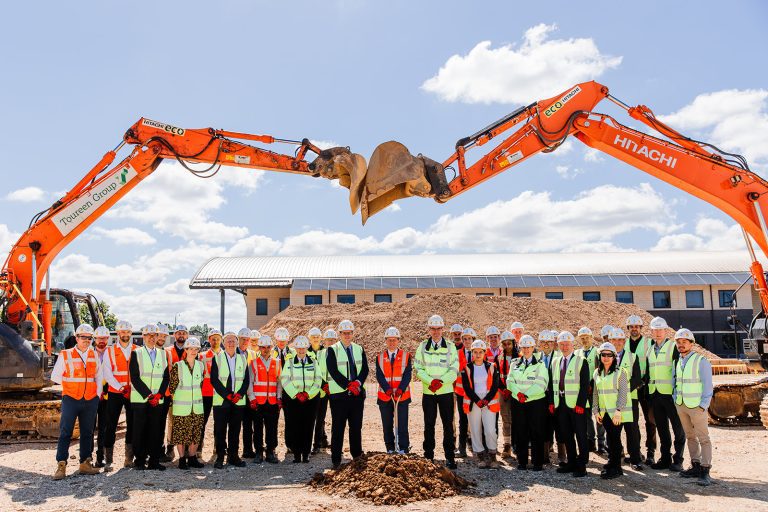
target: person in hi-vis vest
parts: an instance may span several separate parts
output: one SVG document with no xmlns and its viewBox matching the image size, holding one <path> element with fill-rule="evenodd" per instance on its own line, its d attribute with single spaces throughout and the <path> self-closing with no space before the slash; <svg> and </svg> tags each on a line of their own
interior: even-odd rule
<svg viewBox="0 0 768 512">
<path fill-rule="evenodd" d="M 500 410 L 500 380 L 498 366 L 487 360 L 487 346 L 483 340 L 475 340 L 471 346 L 471 359 L 461 373 L 464 395 L 462 407 L 467 415 L 470 427 L 472 443 L 472 448 L 479 462 L 478 467 L 496 469 L 500 467 L 497 457 L 497 416 Z"/>
<path fill-rule="evenodd" d="M 169 380 L 169 388 L 173 397 L 171 442 L 175 445 L 179 456 L 178 468 L 183 470 L 205 467 L 197 458 L 197 450 L 201 440 L 204 418 L 202 388 L 205 370 L 204 363 L 198 360 L 198 356 L 201 346 L 199 339 L 195 337 L 188 337 L 184 343 L 182 359 L 174 364 L 170 371 Z M 188 450 L 185 454 L 185 446 Z"/>
<path fill-rule="evenodd" d="M 410 354 L 399 347 L 401 336 L 400 331 L 392 325 L 384 333 L 386 348 L 376 357 L 376 376 L 378 384 L 378 404 L 382 421 L 383 434 L 387 453 L 398 453 L 403 454 L 409 451 L 408 413 L 409 405 L 411 401 L 410 386 L 412 375 L 412 364 Z M 395 422 L 398 426 L 395 433 Z M 397 413 L 397 422 L 394 421 Z"/>
<path fill-rule="evenodd" d="M 280 380 L 283 390 L 283 400 L 286 417 L 286 425 L 291 424 L 290 437 L 290 442 L 293 449 L 293 463 L 308 463 L 311 450 L 317 404 L 322 381 L 320 368 L 314 354 L 308 352 L 310 342 L 306 336 L 297 336 L 293 343 L 295 354 L 286 361 L 281 373 Z"/>
<path fill-rule="evenodd" d="M 616 347 L 611 342 L 604 342 L 598 349 L 600 360 L 593 375 L 593 394 L 591 403 L 593 414 L 597 423 L 605 427 L 609 454 L 608 461 L 601 472 L 601 479 L 612 479 L 623 475 L 621 456 L 623 452 L 621 440 L 622 424 L 631 423 L 633 414 L 630 399 L 630 380 L 627 370 L 618 364 Z"/>
</svg>

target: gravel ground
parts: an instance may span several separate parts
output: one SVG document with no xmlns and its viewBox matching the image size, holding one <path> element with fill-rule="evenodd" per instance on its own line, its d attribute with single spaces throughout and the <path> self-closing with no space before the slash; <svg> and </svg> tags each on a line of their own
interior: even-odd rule
<svg viewBox="0 0 768 512">
<path fill-rule="evenodd" d="M 181 472 L 172 463 L 166 472 L 137 472 L 125 469 L 94 476 L 73 475 L 56 483 L 50 478 L 55 469 L 55 444 L 50 443 L 0 445 L 0 505 L 3 510 L 62 510 L 115 511 L 145 509 L 181 510 L 186 511 L 211 510 L 217 501 L 232 511 L 242 508 L 275 512 L 293 510 L 340 511 L 381 510 L 385 508 L 353 499 L 330 496 L 307 485 L 313 474 L 330 467 L 330 455 L 322 452 L 307 464 L 250 465 L 242 469 L 230 468 L 217 471 L 210 465 L 200 470 Z M 757 428 L 711 428 L 714 447 L 713 485 L 705 489 L 673 474 L 648 470 L 641 473 L 628 470 L 623 478 L 604 482 L 598 477 L 602 458 L 592 454 L 587 479 L 558 475 L 551 467 L 541 473 L 519 472 L 506 464 L 499 470 L 478 470 L 473 459 L 459 463 L 458 474 L 478 484 L 468 492 L 459 496 L 410 504 L 400 507 L 406 510 L 464 511 L 471 507 L 482 509 L 501 506 L 506 510 L 585 510 L 614 503 L 624 510 L 680 510 L 713 511 L 768 510 L 768 431 Z M 375 397 L 370 392 L 365 411 L 364 450 L 384 449 Z M 420 393 L 416 392 L 412 406 L 410 433 L 415 453 L 421 452 L 423 418 L 420 408 Z M 73 474 L 76 467 L 77 442 L 72 444 L 69 470 Z M 122 465 L 122 430 L 115 450 L 117 462 Z M 203 452 L 206 460 L 213 454 L 210 444 Z M 436 456 L 441 457 L 439 436 Z"/>
</svg>

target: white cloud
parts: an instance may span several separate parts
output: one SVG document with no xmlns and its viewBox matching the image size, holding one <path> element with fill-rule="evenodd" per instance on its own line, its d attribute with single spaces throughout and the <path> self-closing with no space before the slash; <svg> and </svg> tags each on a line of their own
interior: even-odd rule
<svg viewBox="0 0 768 512">
<path fill-rule="evenodd" d="M 313 254 L 318 255 L 359 254 L 375 251 L 379 249 L 378 243 L 374 237 L 361 238 L 353 234 L 348 233 L 318 230 L 313 230 L 301 234 L 286 237 L 278 251 L 279 255 L 293 256 Z"/>
<path fill-rule="evenodd" d="M 384 211 L 394 212 L 398 212 L 402 209 L 400 205 L 396 203 L 393 203 L 384 209 Z"/>
<path fill-rule="evenodd" d="M 321 149 L 327 149 L 340 146 L 341 145 L 334 141 L 318 140 L 311 139 L 310 142 L 316 146 Z"/>
<path fill-rule="evenodd" d="M 570 246 L 562 251 L 565 253 L 580 253 L 603 252 L 634 252 L 634 249 L 626 248 L 618 246 L 611 242 L 597 242 L 593 243 L 581 243 Z"/>
<path fill-rule="evenodd" d="M 5 224 L 0 224 L 0 261 L 5 262 L 7 257 L 8 253 L 12 247 L 17 241 L 20 236 L 20 233 L 16 233 L 11 231 L 9 227 Z"/>
<path fill-rule="evenodd" d="M 584 171 L 578 168 L 574 168 L 564 165 L 557 165 L 555 168 L 556 172 L 564 179 L 573 179 L 577 176 L 584 173 Z"/>
<path fill-rule="evenodd" d="M 728 224 L 718 219 L 703 217 L 696 224 L 694 233 L 683 233 L 666 235 L 660 238 L 656 245 L 650 250 L 654 251 L 717 251 L 744 250 L 745 244 L 741 227 L 736 224 Z"/>
<path fill-rule="evenodd" d="M 113 241 L 118 245 L 151 245 L 155 244 L 157 240 L 148 233 L 137 228 L 130 227 L 124 228 L 108 229 L 97 227 L 92 230 L 94 234 L 107 238 Z"/>
<path fill-rule="evenodd" d="M 601 153 L 595 148 L 588 147 L 584 149 L 583 158 L 585 162 L 593 163 L 597 163 L 602 162 L 605 160 Z"/>
<path fill-rule="evenodd" d="M 21 202 L 36 202 L 45 199 L 47 193 L 42 189 L 35 186 L 30 186 L 13 191 L 8 193 L 5 197 L 6 200 Z"/>
<path fill-rule="evenodd" d="M 698 95 L 690 104 L 671 114 L 658 117 L 664 122 L 676 129 L 699 140 L 712 143 L 724 151 L 740 153 L 747 157 L 751 167 L 764 173 L 768 171 L 768 103 L 768 90 L 763 89 L 736 90 L 733 89 Z"/>
<path fill-rule="evenodd" d="M 435 75 L 422 84 L 422 89 L 436 94 L 442 99 L 450 102 L 527 104 L 535 100 L 550 97 L 577 83 L 597 78 L 607 70 L 618 67 L 623 57 L 614 57 L 601 53 L 593 38 L 549 39 L 550 33 L 557 29 L 556 25 L 539 24 L 526 31 L 521 45 L 507 44 L 493 49 L 491 41 L 482 41 L 465 55 L 452 55 Z"/>
<path fill-rule="evenodd" d="M 268 256 L 276 254 L 281 247 L 281 243 L 268 237 L 260 235 L 253 235 L 239 240 L 227 251 L 227 256 Z"/>
</svg>

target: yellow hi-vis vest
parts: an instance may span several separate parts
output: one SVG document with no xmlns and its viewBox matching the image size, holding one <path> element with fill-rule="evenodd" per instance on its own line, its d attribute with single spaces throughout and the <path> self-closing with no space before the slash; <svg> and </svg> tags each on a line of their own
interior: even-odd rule
<svg viewBox="0 0 768 512">
<path fill-rule="evenodd" d="M 629 387 L 629 378 L 625 370 L 617 367 L 611 374 L 605 375 L 601 375 L 598 369 L 594 374 L 594 384 L 598 392 L 598 402 L 600 410 L 606 412 L 611 419 L 616 410 L 619 390 L 619 379 L 622 374 L 626 376 L 628 389 Z M 622 423 L 631 423 L 633 420 L 632 406 L 627 396 L 627 403 L 621 412 L 621 419 Z"/>
<path fill-rule="evenodd" d="M 626 372 L 628 380 L 628 384 L 631 389 L 631 381 L 633 370 L 635 360 L 637 356 L 631 351 L 629 349 L 628 345 L 626 345 L 624 351 L 623 357 L 619 366 Z M 638 399 L 638 393 L 637 389 L 630 392 L 630 398 L 634 400 Z"/>
<path fill-rule="evenodd" d="M 347 351 L 342 342 L 338 342 L 327 350 L 333 350 L 335 354 L 337 369 L 344 377 L 349 378 L 349 368 Z M 361 346 L 355 343 L 351 343 L 354 364 L 359 375 L 363 364 L 363 350 Z M 340 387 L 333 378 L 329 374 L 328 382 L 330 394 L 345 393 L 347 390 Z M 365 389 L 365 382 L 361 382 L 361 394 Z M 327 358 L 326 365 L 327 367 Z"/>
<path fill-rule="evenodd" d="M 189 368 L 186 362 L 182 360 L 176 363 L 179 380 L 179 383 L 173 395 L 173 405 L 172 412 L 173 416 L 187 416 L 192 413 L 197 414 L 203 414 L 202 385 L 204 370 L 204 364 L 200 361 L 195 360 L 192 372 Z"/>
<path fill-rule="evenodd" d="M 444 348 L 441 341 L 436 351 L 431 349 L 433 341 L 429 338 L 421 342 L 417 349 L 413 361 L 413 368 L 422 383 L 424 395 L 440 395 L 454 392 L 454 383 L 457 379 L 459 374 L 459 357 L 454 343 L 446 340 Z M 428 389 L 433 379 L 442 380 L 442 386 L 435 392 Z"/>
<path fill-rule="evenodd" d="M 135 351 L 139 368 L 139 375 L 140 379 L 149 389 L 152 394 L 157 394 L 160 388 L 167 365 L 167 359 L 164 350 L 155 348 L 155 361 L 153 365 L 148 349 L 143 346 Z M 143 397 L 136 391 L 135 387 L 131 387 L 130 403 L 146 403 L 147 399 Z M 164 403 L 162 396 L 159 403 Z"/>
<path fill-rule="evenodd" d="M 507 387 L 512 394 L 513 399 L 518 400 L 517 393 L 523 393 L 527 397 L 526 401 L 528 402 L 544 398 L 549 381 L 549 372 L 543 362 L 537 362 L 526 367 L 524 360 L 521 358 L 520 362 L 515 367 L 511 369 L 507 379 Z"/>
<path fill-rule="evenodd" d="M 235 366 L 234 389 L 239 390 L 244 380 L 247 368 L 247 360 L 245 354 L 235 353 Z M 226 351 L 222 350 L 213 358 L 216 362 L 218 371 L 218 378 L 222 385 L 226 387 L 230 372 Z M 218 406 L 222 405 L 224 401 L 224 397 L 220 396 L 218 392 L 214 392 L 212 406 Z M 246 399 L 245 394 L 236 405 L 245 405 Z"/>
<path fill-rule="evenodd" d="M 295 398 L 298 393 L 302 392 L 306 392 L 311 399 L 318 395 L 321 386 L 320 369 L 314 354 L 307 352 L 306 357 L 306 364 L 302 365 L 299 361 L 298 355 L 295 355 L 289 359 L 287 359 L 280 375 L 280 379 L 283 390 L 290 398 Z"/>
<path fill-rule="evenodd" d="M 676 394 L 675 401 L 677 405 L 684 405 L 689 408 L 695 408 L 700 406 L 703 390 L 703 384 L 700 375 L 700 360 L 703 356 L 697 353 L 692 353 L 687 359 L 684 368 L 682 364 L 683 357 L 679 358 L 676 366 L 675 385 L 675 390 Z"/>
<path fill-rule="evenodd" d="M 675 344 L 672 340 L 666 339 L 660 349 L 658 355 L 656 354 L 655 347 L 651 348 L 648 358 L 649 376 L 649 393 L 657 392 L 664 395 L 672 395 L 674 383 L 673 380 L 673 359 Z"/>
<path fill-rule="evenodd" d="M 575 407 L 580 388 L 580 373 L 585 360 L 574 353 L 569 360 L 566 372 L 564 386 L 564 395 L 566 404 L 570 409 Z M 559 405 L 560 395 L 559 391 L 560 377 L 560 369 L 563 356 L 554 357 L 551 368 L 554 405 L 556 409 Z"/>
</svg>

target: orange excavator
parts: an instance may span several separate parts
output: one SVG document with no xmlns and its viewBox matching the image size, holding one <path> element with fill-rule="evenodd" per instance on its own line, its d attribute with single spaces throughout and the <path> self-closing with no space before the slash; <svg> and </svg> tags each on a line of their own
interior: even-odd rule
<svg viewBox="0 0 768 512">
<path fill-rule="evenodd" d="M 317 167 L 333 169 L 332 158 L 344 157 L 348 165 L 364 166 L 364 159 L 341 147 L 322 150 L 306 139 L 293 140 L 213 129 L 185 129 L 143 118 L 128 129 L 119 145 L 107 153 L 66 195 L 32 218 L 28 228 L 11 249 L 0 274 L 0 306 L 2 310 L 0 334 L 0 435 L 11 440 L 58 436 L 60 396 L 46 387 L 51 384 L 48 378 L 54 359 L 64 340 L 81 322 L 102 325 L 98 303 L 92 296 L 49 287 L 48 269 L 57 254 L 142 181 L 155 171 L 164 159 L 175 159 L 188 171 L 201 178 L 213 177 L 222 165 L 297 174 L 318 177 Z M 296 146 L 294 155 L 285 155 L 254 146 L 242 141 L 266 144 L 279 143 Z M 119 151 L 126 145 L 131 147 L 130 154 L 113 166 Z M 189 164 L 207 164 L 206 169 L 192 168 Z M 318 156 L 311 162 L 305 159 L 309 152 Z M 80 311 L 87 311 L 90 318 L 81 318 Z M 47 285 L 41 290 L 42 277 Z"/>
<path fill-rule="evenodd" d="M 768 208 L 768 183 L 750 169 L 744 157 L 723 151 L 713 145 L 687 137 L 658 119 L 648 107 L 642 105 L 631 107 L 610 94 L 607 87 L 593 81 L 578 84 L 556 96 L 524 106 L 478 131 L 457 141 L 454 153 L 441 163 L 421 155 L 414 156 L 400 142 L 390 141 L 379 145 L 374 151 L 366 168 L 343 160 L 349 156 L 339 156 L 340 165 L 318 168 L 322 175 L 339 178 L 350 190 L 350 203 L 353 213 L 361 209 L 363 222 L 396 200 L 411 196 L 431 197 L 443 203 L 538 154 L 555 151 L 570 136 L 597 150 L 608 154 L 710 203 L 734 219 L 742 228 L 752 263 L 750 269 L 754 287 L 760 298 L 763 312 L 754 319 L 750 328 L 751 339 L 747 340 L 759 355 L 763 366 L 768 368 L 768 351 L 765 338 L 765 313 L 768 309 L 768 288 L 763 267 L 755 255 L 751 239 L 768 255 L 768 228 L 764 217 Z M 720 424 L 751 423 L 758 418 L 762 400 L 768 389 L 768 373 L 729 375 L 717 380 L 709 415 Z M 593 111 L 597 104 L 606 99 L 625 110 L 631 118 L 646 125 L 662 136 L 651 135 L 622 125 L 611 116 Z M 495 144 L 469 166 L 465 158 L 468 151 L 488 144 Z M 768 397 L 763 406 L 763 422 L 768 429 Z M 455 175 L 449 182 L 446 178 L 446 170 L 453 170 Z"/>
</svg>

